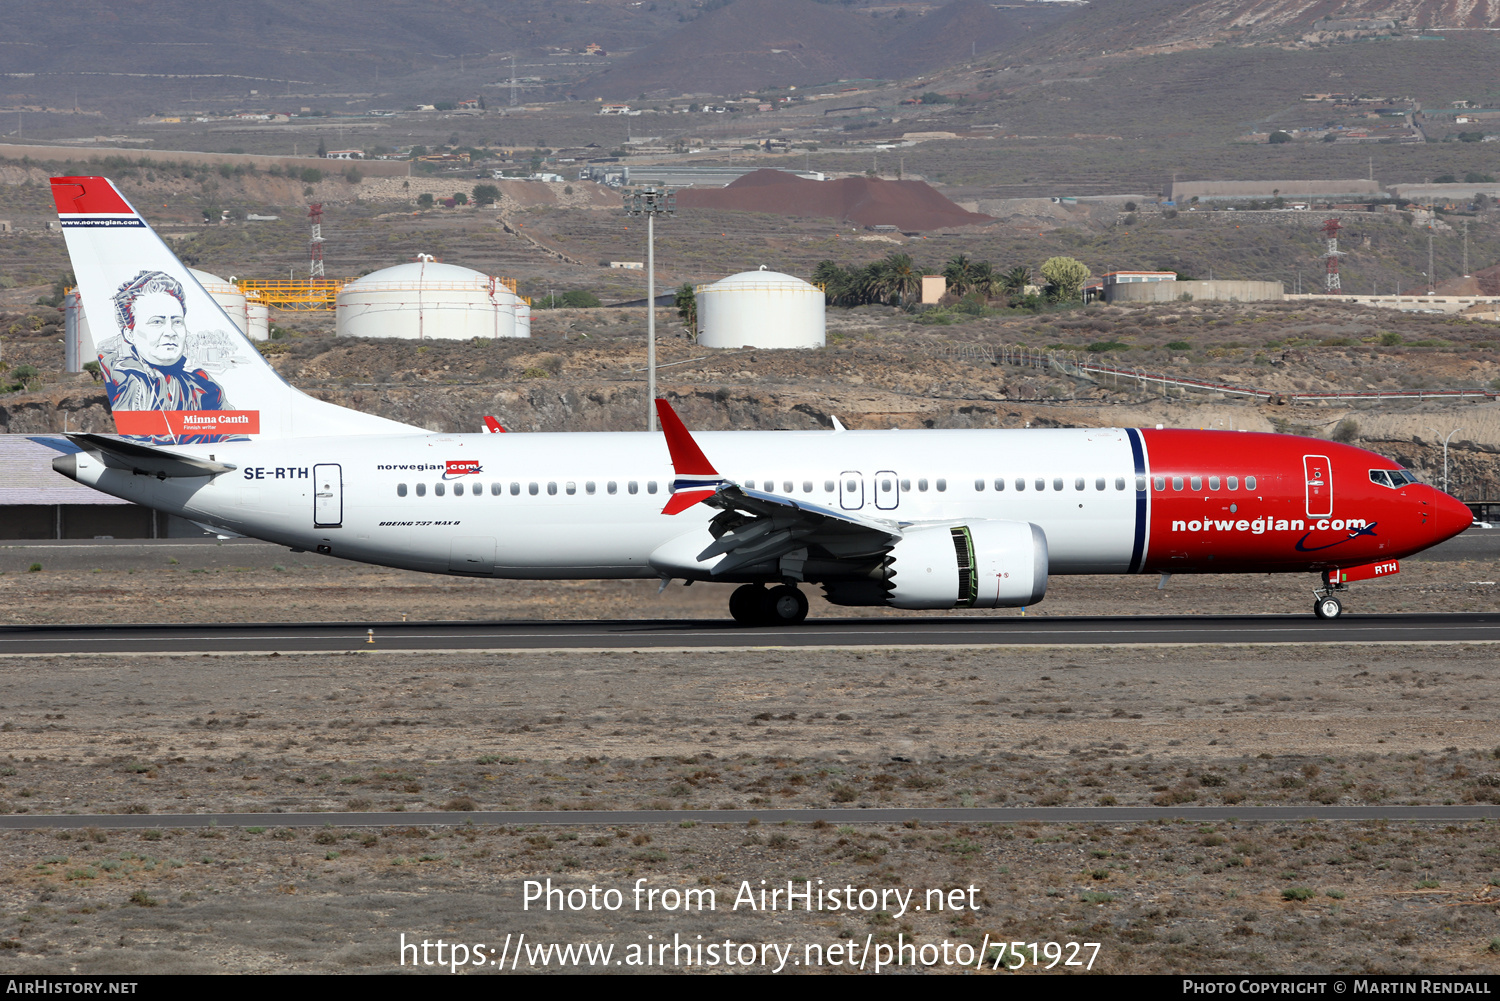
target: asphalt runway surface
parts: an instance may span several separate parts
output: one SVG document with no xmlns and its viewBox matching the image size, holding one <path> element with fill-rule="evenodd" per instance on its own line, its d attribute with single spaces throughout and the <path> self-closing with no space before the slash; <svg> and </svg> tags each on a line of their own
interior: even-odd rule
<svg viewBox="0 0 1500 1001">
<path fill-rule="evenodd" d="M 135 655 L 355 652 L 433 652 L 459 650 L 496 653 L 563 650 L 706 650 L 814 647 L 1258 644 L 1436 643 L 1500 641 L 1500 613 L 1347 615 L 1328 623 L 1310 615 L 1041 617 L 953 615 L 945 617 L 815 619 L 793 627 L 742 628 L 728 620 L 631 620 L 591 621 L 184 624 L 160 625 L 25 625 L 0 627 L 0 656 L 96 654 Z"/>
<path fill-rule="evenodd" d="M 813 823 L 820 820 L 832 824 L 948 823 L 983 824 L 1032 822 L 1055 823 L 1147 823 L 1160 820 L 1185 822 L 1406 821 L 1463 821 L 1500 819 L 1500 806 L 1489 804 L 1343 807 L 1312 804 L 1303 806 L 1247 807 L 1064 807 L 861 809 L 500 811 L 441 812 L 209 813 L 194 814 L 0 815 L 0 830 L 285 827 L 407 827 L 484 825 L 527 826 L 568 825 L 611 826 L 625 825 L 746 824 Z"/>
</svg>

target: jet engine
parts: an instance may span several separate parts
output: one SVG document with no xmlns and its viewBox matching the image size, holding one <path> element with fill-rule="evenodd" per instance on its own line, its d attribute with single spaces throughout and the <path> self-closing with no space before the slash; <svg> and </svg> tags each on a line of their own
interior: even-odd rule
<svg viewBox="0 0 1500 1001">
<path fill-rule="evenodd" d="M 979 521 L 968 525 L 925 528 L 909 531 L 892 547 L 878 574 L 883 580 L 832 582 L 825 585 L 830 602 L 848 605 L 885 605 L 908 609 L 947 609 L 957 607 L 1012 607 L 1033 605 L 1044 599 L 1049 571 L 1048 547 L 1044 532 L 1036 524 L 1000 521 Z"/>
</svg>

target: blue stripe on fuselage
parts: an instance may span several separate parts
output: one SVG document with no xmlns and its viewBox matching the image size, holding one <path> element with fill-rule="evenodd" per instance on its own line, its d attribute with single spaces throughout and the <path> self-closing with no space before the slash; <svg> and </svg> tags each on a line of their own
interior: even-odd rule
<svg viewBox="0 0 1500 1001">
<path fill-rule="evenodd" d="M 1137 489 L 1136 495 L 1134 535 L 1132 554 L 1128 572 L 1133 574 L 1140 572 L 1143 562 L 1148 512 L 1148 490 L 1141 487 L 1147 486 L 1144 451 L 1140 432 L 1136 429 L 1126 429 L 1131 445 Z"/>
</svg>

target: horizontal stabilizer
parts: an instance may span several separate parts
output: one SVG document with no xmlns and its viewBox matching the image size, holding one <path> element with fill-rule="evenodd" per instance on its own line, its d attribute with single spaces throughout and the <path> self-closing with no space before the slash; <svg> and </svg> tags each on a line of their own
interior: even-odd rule
<svg viewBox="0 0 1500 1001">
<path fill-rule="evenodd" d="M 661 513 L 665 515 L 675 515 L 701 501 L 714 495 L 715 490 L 689 490 L 673 493 Z"/>
<path fill-rule="evenodd" d="M 106 466 L 128 470 L 135 474 L 155 476 L 160 479 L 182 477 L 204 477 L 229 472 L 238 467 L 231 464 L 176 454 L 167 450 L 114 437 L 89 433 L 66 434 L 68 439 L 85 451 L 99 458 Z M 60 455 L 52 461 L 54 469 L 71 478 L 76 478 L 76 454 Z"/>
</svg>

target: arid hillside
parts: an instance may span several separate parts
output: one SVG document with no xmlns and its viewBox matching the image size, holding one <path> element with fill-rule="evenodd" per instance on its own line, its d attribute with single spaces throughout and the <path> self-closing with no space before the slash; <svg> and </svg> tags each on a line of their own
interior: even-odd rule
<svg viewBox="0 0 1500 1001">
<path fill-rule="evenodd" d="M 1329 406 L 1257 403 L 1213 392 L 1189 392 L 1143 379 L 1073 376 L 1056 367 L 1009 364 L 995 352 L 1006 345 L 1102 359 L 1124 368 L 1262 389 L 1274 393 L 1491 388 L 1500 377 L 1495 324 L 1320 304 L 1173 303 L 1138 307 L 1101 307 L 1036 314 L 1001 309 L 979 317 L 949 309 L 915 316 L 887 306 L 829 311 L 827 348 L 803 351 L 715 350 L 695 346 L 670 310 L 659 313 L 660 388 L 695 429 L 828 428 L 834 415 L 852 428 L 939 427 L 1177 426 L 1287 432 L 1348 440 L 1392 457 L 1436 481 L 1442 476 L 1442 438 L 1454 427 L 1448 463 L 1455 493 L 1476 498 L 1500 496 L 1500 403 L 1409 400 Z M 415 341 L 334 338 L 326 314 L 302 314 L 261 349 L 290 383 L 321 397 L 432 430 L 477 431 L 489 415 L 515 431 L 634 430 L 645 426 L 645 321 L 642 309 L 556 309 L 535 312 L 531 340 Z M 112 428 L 102 389 L 88 374 L 62 374 L 57 311 L 36 308 L 0 316 L 7 338 L 9 392 L 0 396 L 0 429 L 13 433 Z M 38 371 L 23 384 L 15 379 L 23 364 Z"/>
</svg>

